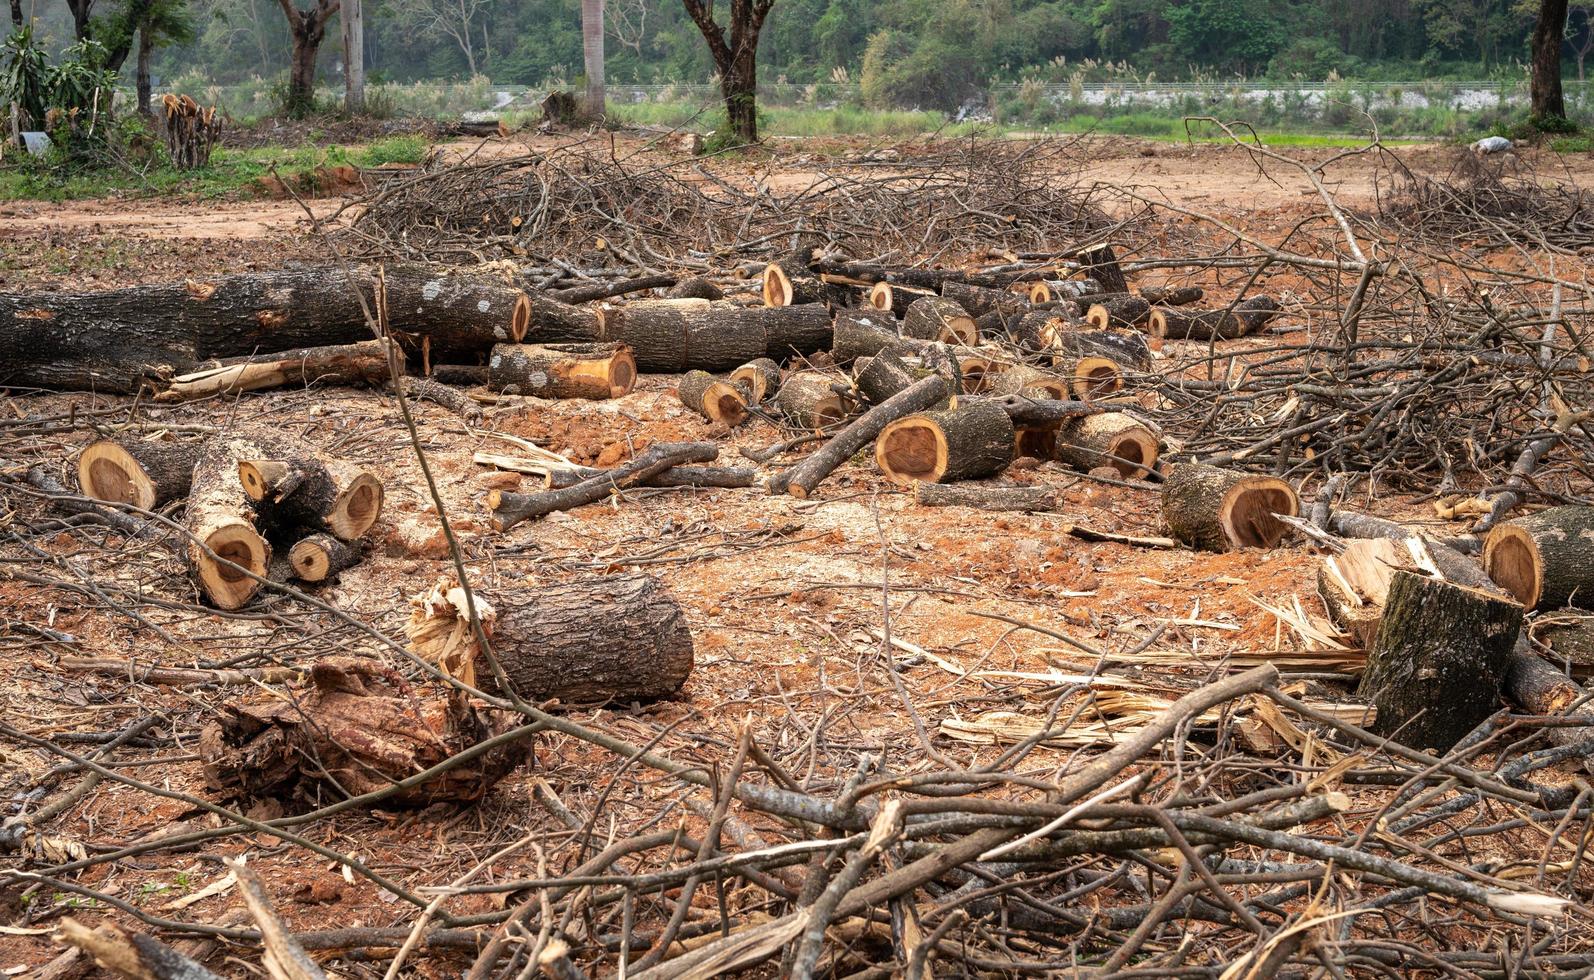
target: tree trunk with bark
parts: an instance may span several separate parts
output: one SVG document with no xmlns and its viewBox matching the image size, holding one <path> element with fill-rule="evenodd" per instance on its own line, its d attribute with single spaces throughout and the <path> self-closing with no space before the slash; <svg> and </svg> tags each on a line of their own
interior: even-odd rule
<svg viewBox="0 0 1594 980">
<path fill-rule="evenodd" d="M 775 0 L 730 0 L 730 23 L 728 32 L 715 21 L 712 0 L 683 0 L 684 6 L 705 39 L 718 72 L 730 130 L 737 144 L 757 143 L 758 135 L 756 100 L 756 51 L 763 24 Z"/>
<path fill-rule="evenodd" d="M 151 102 L 152 87 L 151 72 L 151 62 L 153 47 L 153 28 L 147 21 L 139 27 L 139 36 L 136 72 L 137 111 L 140 115 L 148 116 L 152 113 Z"/>
<path fill-rule="evenodd" d="M 1531 41 L 1531 69 L 1530 96 L 1532 117 L 1539 122 L 1566 118 L 1561 77 L 1561 51 L 1568 12 L 1568 0 L 1541 0 L 1538 17 Z"/>
<path fill-rule="evenodd" d="M 363 0 L 343 0 L 342 15 L 341 19 L 345 69 L 345 113 L 352 115 L 363 112 L 365 99 L 365 82 L 363 24 Z"/>
<path fill-rule="evenodd" d="M 601 118 L 605 113 L 606 95 L 605 91 L 604 10 L 604 0 L 581 0 L 581 11 L 584 68 L 586 76 L 586 113 L 593 118 Z"/>
<path fill-rule="evenodd" d="M 288 115 L 297 118 L 307 115 L 314 110 L 314 89 L 317 57 L 329 20 L 340 8 L 340 0 L 316 0 L 315 6 L 302 10 L 295 7 L 292 0 L 278 0 L 288 22 L 292 41 L 289 81 L 285 110 Z"/>
</svg>

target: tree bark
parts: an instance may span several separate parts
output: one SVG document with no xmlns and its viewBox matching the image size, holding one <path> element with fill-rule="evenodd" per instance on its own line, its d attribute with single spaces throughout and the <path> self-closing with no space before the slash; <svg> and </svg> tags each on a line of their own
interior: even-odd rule
<svg viewBox="0 0 1594 980">
<path fill-rule="evenodd" d="M 1144 298 L 1132 295 L 1122 295 L 1114 298 L 1103 299 L 1089 307 L 1086 314 L 1086 321 L 1093 327 L 1099 330 L 1105 330 L 1111 328 L 1134 328 L 1146 323 L 1151 311 L 1151 306 Z"/>
<path fill-rule="evenodd" d="M 1530 96 L 1532 117 L 1537 121 L 1566 118 L 1561 77 L 1561 52 L 1568 12 L 1568 0 L 1540 0 L 1538 17 L 1531 41 L 1531 67 Z"/>
<path fill-rule="evenodd" d="M 549 345 L 499 344 L 492 348 L 489 360 L 487 384 L 495 391 L 513 390 L 518 395 L 560 399 L 571 398 L 601 400 L 622 397 L 631 391 L 637 375 L 637 365 L 630 351 L 624 344 Z"/>
<path fill-rule="evenodd" d="M 314 111 L 314 88 L 317 57 L 329 19 L 340 9 L 340 0 L 316 0 L 316 6 L 302 10 L 296 8 L 292 0 L 278 0 L 288 22 L 292 41 L 292 54 L 290 64 L 289 87 L 284 108 L 290 117 L 301 118 Z"/>
<path fill-rule="evenodd" d="M 153 36 L 152 27 L 147 21 L 139 26 L 139 36 L 136 69 L 136 85 L 137 111 L 140 115 L 148 117 L 152 113 L 151 102 L 152 85 L 151 74 L 151 60 L 153 48 Z"/>
<path fill-rule="evenodd" d="M 1120 266 L 1114 248 L 1109 244 L 1103 243 L 1081 252 L 1078 257 L 1081 264 L 1080 273 L 1101 283 L 1103 291 L 1110 293 L 1128 292 L 1129 288 L 1127 280 Z"/>
<path fill-rule="evenodd" d="M 1237 303 L 1233 309 L 1187 311 L 1180 309 L 1159 308 L 1151 310 L 1145 321 L 1147 331 L 1152 338 L 1170 340 L 1191 340 L 1232 339 L 1259 332 L 1278 315 L 1278 303 L 1270 297 L 1259 296 Z"/>
<path fill-rule="evenodd" d="M 581 0 L 581 20 L 584 69 L 586 77 L 585 108 L 588 115 L 595 119 L 604 117 L 606 109 L 605 76 L 605 31 L 604 0 Z"/>
<path fill-rule="evenodd" d="M 784 417 L 795 427 L 816 431 L 844 420 L 850 412 L 846 399 L 835 391 L 835 386 L 843 380 L 839 377 L 821 372 L 810 371 L 796 374 L 786 380 L 776 397 L 776 406 Z"/>
<path fill-rule="evenodd" d="M 659 581 L 647 575 L 603 576 L 570 583 L 545 583 L 531 590 L 476 592 L 474 606 L 511 687 L 524 699 L 576 702 L 655 700 L 677 693 L 693 669 L 693 640 L 683 610 Z M 498 684 L 478 651 L 473 630 L 458 628 L 466 619 L 462 600 L 450 579 L 443 579 L 431 592 L 414 600 L 408 630 L 411 650 L 465 681 L 494 691 Z"/>
<path fill-rule="evenodd" d="M 637 302 L 603 309 L 602 328 L 603 338 L 630 345 L 641 373 L 679 373 L 694 369 L 716 372 L 728 371 L 761 357 L 781 358 L 791 353 L 810 354 L 826 348 L 832 341 L 830 316 L 824 305 L 812 304 L 783 308 L 734 306 L 687 299 Z"/>
<path fill-rule="evenodd" d="M 1056 507 L 1056 496 L 1049 488 L 1036 486 L 996 486 L 976 484 L 949 485 L 921 481 L 914 488 L 915 501 L 922 506 L 960 506 L 987 511 L 1049 511 Z"/>
<path fill-rule="evenodd" d="M 345 73 L 345 93 L 344 110 L 347 115 L 356 115 L 364 112 L 365 102 L 364 34 L 363 27 L 363 0 L 342 0 L 341 21 Z"/>
<path fill-rule="evenodd" d="M 934 342 L 953 343 L 972 346 L 979 342 L 978 330 L 972 317 L 955 301 L 940 297 L 923 297 L 910 304 L 904 313 L 900 328 L 902 336 Z"/>
<path fill-rule="evenodd" d="M 1162 505 L 1164 518 L 1176 538 L 1188 545 L 1205 550 L 1222 552 L 1245 547 L 1274 548 L 1288 528 L 1273 517 L 1276 512 L 1296 517 L 1300 510 L 1295 492 L 1286 482 L 1272 477 L 1256 476 L 1200 464 L 1186 463 L 1173 466 L 1166 471 Z"/>
<path fill-rule="evenodd" d="M 1399 570 L 1390 582 L 1383 615 L 1359 689 L 1378 706 L 1374 730 L 1415 748 L 1428 748 L 1442 754 L 1496 710 L 1500 688 L 1522 623 L 1523 609 L 1519 604 L 1490 594 Z"/>
</svg>

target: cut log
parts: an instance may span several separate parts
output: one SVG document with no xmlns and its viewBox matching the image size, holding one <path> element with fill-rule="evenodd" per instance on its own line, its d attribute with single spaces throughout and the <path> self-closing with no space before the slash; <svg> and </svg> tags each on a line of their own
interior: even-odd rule
<svg viewBox="0 0 1594 980">
<path fill-rule="evenodd" d="M 879 404 L 910 386 L 918 378 L 897 354 L 888 348 L 873 356 L 859 359 L 854 362 L 855 373 L 854 382 L 857 389 L 870 404 Z"/>
<path fill-rule="evenodd" d="M 1530 609 L 1554 609 L 1569 605 L 1594 609 L 1594 506 L 1559 506 L 1498 525 L 1489 533 L 1484 550 L 1484 564 L 1489 576 Z"/>
<path fill-rule="evenodd" d="M 1580 685 L 1540 657 L 1518 646 L 1510 658 L 1503 688 L 1508 698 L 1535 715 L 1556 716 L 1564 714 L 1575 705 L 1581 704 L 1579 711 L 1580 716 L 1590 711 L 1591 702 L 1587 693 Z M 1575 739 L 1582 734 L 1575 729 L 1562 729 Z M 1594 717 L 1589 717 L 1590 724 L 1594 726 Z"/>
<path fill-rule="evenodd" d="M 577 304 L 616 297 L 657 288 L 673 287 L 669 295 L 674 296 L 678 287 L 676 278 L 668 275 L 652 275 L 629 279 L 596 283 L 556 290 L 547 295 L 553 299 L 566 304 Z M 704 297 L 718 299 L 720 296 Z"/>
<path fill-rule="evenodd" d="M 719 448 L 714 443 L 658 443 L 648 448 L 627 463 L 593 478 L 563 489 L 528 494 L 491 490 L 486 501 L 494 531 L 504 531 L 523 521 L 598 501 L 619 490 L 642 483 L 679 464 L 713 462 L 718 456 Z"/>
<path fill-rule="evenodd" d="M 238 478 L 240 460 L 260 454 L 260 445 L 246 436 L 216 438 L 207 444 L 194 467 L 184 522 L 190 537 L 185 547 L 188 565 L 202 595 L 220 609 L 231 610 L 244 606 L 261 586 L 256 577 L 266 577 L 272 559 L 272 547 L 256 527 L 254 509 Z"/>
<path fill-rule="evenodd" d="M 1090 403 L 1078 401 L 1039 400 L 1020 395 L 987 399 L 992 403 L 1003 409 L 1016 426 L 1026 427 L 1054 428 L 1071 419 L 1100 413 L 1104 410 Z"/>
<path fill-rule="evenodd" d="M 376 385 L 388 380 L 391 374 L 388 347 L 392 341 L 372 340 L 354 344 L 307 348 L 256 357 L 230 358 L 202 366 L 200 370 L 175 377 L 155 397 L 156 402 L 178 402 L 207 397 L 290 386 L 301 387 L 331 385 L 353 386 Z M 395 352 L 399 364 L 403 364 L 403 354 Z"/>
<path fill-rule="evenodd" d="M 1200 310 L 1192 311 L 1163 308 L 1154 309 L 1146 321 L 1148 334 L 1155 339 L 1207 341 L 1213 339 L 1233 339 L 1259 332 L 1279 314 L 1278 303 L 1269 296 L 1257 296 L 1240 302 L 1231 310 Z"/>
<path fill-rule="evenodd" d="M 991 288 L 948 280 L 941 288 L 941 296 L 958 303 L 969 315 L 977 318 L 994 311 L 1009 315 L 1027 312 L 1031 306 L 1028 298 L 1005 289 Z"/>
<path fill-rule="evenodd" d="M 834 389 L 843 380 L 838 377 L 820 372 L 801 372 L 788 378 L 782 386 L 776 400 L 776 405 L 784 417 L 794 426 L 816 431 L 845 420 L 850 414 L 850 406 L 845 398 Z"/>
<path fill-rule="evenodd" d="M 208 786 L 230 797 L 297 802 L 301 807 L 384 790 L 517 726 L 519 714 L 477 707 L 466 698 L 434 690 L 424 697 L 398 674 L 374 660 L 340 657 L 319 660 L 310 668 L 311 687 L 288 698 L 276 693 L 254 704 L 223 703 L 201 733 L 198 748 Z M 503 743 L 423 782 L 397 790 L 381 800 L 381 807 L 420 808 L 441 802 L 462 803 L 481 799 L 494 784 L 529 758 L 530 737 Z"/>
<path fill-rule="evenodd" d="M 883 473 L 894 482 L 905 484 L 917 482 L 949 482 L 986 477 L 999 472 L 1012 462 L 1015 444 L 1014 428 L 1006 413 L 990 402 L 967 402 L 953 409 L 912 415 L 893 422 L 884 428 L 876 442 L 876 462 Z"/>
<path fill-rule="evenodd" d="M 724 299 L 724 293 L 720 288 L 708 279 L 701 277 L 690 277 L 678 283 L 669 289 L 665 295 L 669 298 L 695 298 L 713 301 Z"/>
<path fill-rule="evenodd" d="M 1032 486 L 994 486 L 975 484 L 948 485 L 931 482 L 920 482 L 914 487 L 915 501 L 922 506 L 959 506 L 988 511 L 1049 511 L 1056 508 L 1056 496 L 1049 488 Z"/>
<path fill-rule="evenodd" d="M 1023 395 L 1034 398 L 1060 399 L 1069 397 L 1073 386 L 1069 380 L 1024 364 L 1016 364 L 996 374 L 983 388 L 983 392 L 994 396 Z"/>
<path fill-rule="evenodd" d="M 1094 279 L 1100 283 L 1104 292 L 1129 292 L 1129 287 L 1127 279 L 1120 266 L 1114 249 L 1110 244 L 1103 243 L 1081 251 L 1077 256 L 1080 266 L 1080 274 Z"/>
<path fill-rule="evenodd" d="M 752 486 L 756 482 L 757 471 L 748 467 L 701 466 L 674 466 L 642 481 L 638 485 L 653 488 L 744 488 Z M 612 471 L 600 468 L 574 466 L 548 469 L 542 474 L 545 490 L 564 489 L 597 477 L 604 477 Z"/>
<path fill-rule="evenodd" d="M 1197 302 L 1204 298 L 1204 291 L 1201 287 L 1189 286 L 1151 286 L 1140 289 L 1140 295 L 1153 305 L 1170 306 L 1182 306 Z"/>
<path fill-rule="evenodd" d="M 623 343 L 632 348 L 638 370 L 644 373 L 680 373 L 695 369 L 713 372 L 728 371 L 754 359 L 767 356 L 781 357 L 793 352 L 807 354 L 828 348 L 831 340 L 830 316 L 822 304 L 782 308 L 740 307 L 697 300 L 638 301 L 604 309 L 603 333 L 606 340 Z"/>
<path fill-rule="evenodd" d="M 884 313 L 865 310 L 843 310 L 836 314 L 833 326 L 832 358 L 838 366 L 850 364 L 859 357 L 872 356 L 887 348 L 901 349 L 903 340 L 898 331 L 896 321 Z"/>
<path fill-rule="evenodd" d="M 1074 419 L 1063 424 L 1056 435 L 1055 458 L 1076 469 L 1087 472 L 1099 466 L 1111 466 L 1125 479 L 1142 479 L 1154 469 L 1158 458 L 1160 439 L 1146 424 L 1124 413 L 1108 412 Z"/>
<path fill-rule="evenodd" d="M 785 360 L 795 357 L 804 357 L 829 349 L 833 343 L 832 316 L 824 304 L 803 304 L 779 308 L 752 308 L 751 313 L 762 321 L 766 334 L 765 355 L 776 360 Z"/>
<path fill-rule="evenodd" d="M 1289 529 L 1272 515 L 1299 516 L 1299 502 L 1293 489 L 1284 481 L 1271 477 L 1251 475 L 1188 462 L 1167 468 L 1162 501 L 1164 519 L 1176 538 L 1188 545 L 1210 551 L 1225 551 L 1248 547 L 1273 548 Z"/>
<path fill-rule="evenodd" d="M 1062 300 L 1078 300 L 1104 292 L 1100 281 L 1088 278 L 1075 280 L 1037 280 L 1029 284 L 1027 294 L 1029 301 L 1037 305 L 1053 303 Z"/>
<path fill-rule="evenodd" d="M 132 393 L 148 383 L 194 370 L 206 360 L 255 356 L 259 352 L 359 343 L 373 338 L 364 311 L 375 308 L 374 276 L 360 269 L 350 275 L 335 267 L 233 275 L 207 281 L 138 286 L 93 293 L 41 293 L 0 295 L 0 385 Z M 393 331 L 417 347 L 425 337 L 434 351 L 482 352 L 499 342 L 520 339 L 531 316 L 531 303 L 523 292 L 498 281 L 401 265 L 386 271 L 386 282 Z"/>
<path fill-rule="evenodd" d="M 1151 305 L 1142 297 L 1131 295 L 1125 295 L 1114 298 L 1105 298 L 1091 305 L 1086 313 L 1085 320 L 1092 327 L 1102 331 L 1111 328 L 1134 328 L 1146 323 L 1151 312 Z"/>
<path fill-rule="evenodd" d="M 1106 331 L 1060 331 L 1051 336 L 1053 366 L 1068 374 L 1075 398 L 1104 398 L 1123 389 L 1127 374 L 1149 372 L 1151 365 L 1150 349 L 1141 335 Z"/>
<path fill-rule="evenodd" d="M 659 580 L 643 575 L 616 575 L 568 583 L 545 583 L 533 589 L 475 592 L 473 599 L 478 618 L 509 684 L 521 698 L 581 703 L 654 700 L 671 696 L 680 690 L 693 670 L 693 639 L 683 611 Z M 444 577 L 426 593 L 414 599 L 407 629 L 410 651 L 464 682 L 492 692 L 498 684 L 479 650 L 462 592 L 452 579 Z"/>
<path fill-rule="evenodd" d="M 882 403 L 873 407 L 849 424 L 821 448 L 795 467 L 769 481 L 770 493 L 785 492 L 804 499 L 838 467 L 874 441 L 891 422 L 942 403 L 952 396 L 952 389 L 946 378 L 937 374 L 925 378 Z"/>
<path fill-rule="evenodd" d="M 677 386 L 677 393 L 681 403 L 709 421 L 732 427 L 738 425 L 746 418 L 748 398 L 741 387 L 701 371 L 691 371 L 683 376 Z"/>
<path fill-rule="evenodd" d="M 218 976 L 174 948 L 149 935 L 137 932 L 115 923 L 101 923 L 91 928 L 69 917 L 61 921 L 58 939 L 86 953 L 111 975 L 139 980 L 221 980 Z M 28 973 L 35 978 L 80 976 L 83 964 L 69 972 L 57 973 L 45 967 Z"/>
<path fill-rule="evenodd" d="M 1522 623 L 1523 609 L 1519 604 L 1498 596 L 1398 570 L 1389 585 L 1384 611 L 1358 691 L 1378 708 L 1373 730 L 1405 744 L 1443 754 L 1497 709 L 1500 688 Z"/>
<path fill-rule="evenodd" d="M 604 400 L 629 394 L 636 380 L 637 366 L 630 349 L 623 344 L 569 344 L 551 345 L 501 344 L 492 348 L 489 362 L 488 386 L 497 391 L 543 398 Z"/>
<path fill-rule="evenodd" d="M 931 292 L 939 292 L 946 282 L 952 281 L 995 288 L 1005 288 L 1015 276 L 1011 274 L 1006 276 L 975 273 L 957 269 L 933 269 L 885 266 L 873 263 L 854 262 L 832 257 L 820 256 L 818 266 L 822 272 L 864 282 L 898 285 Z"/>
<path fill-rule="evenodd" d="M 294 577 L 307 582 L 321 582 L 358 563 L 361 558 L 361 548 L 357 542 L 344 542 L 329 534 L 315 533 L 302 538 L 291 546 L 288 557 Z"/>
<path fill-rule="evenodd" d="M 236 459 L 233 476 L 255 508 L 262 524 L 284 534 L 300 527 L 329 532 L 341 540 L 354 541 L 371 528 L 380 517 L 385 495 L 383 484 L 371 470 L 347 461 L 323 459 L 298 446 L 274 439 L 268 447 L 254 446 L 254 454 Z M 271 455 L 260 455 L 262 448 L 274 451 Z"/>
<path fill-rule="evenodd" d="M 780 366 L 772 359 L 765 357 L 756 359 L 738 367 L 727 376 L 727 381 L 740 386 L 745 386 L 750 404 L 761 404 L 776 396 L 782 384 L 782 374 Z"/>
<path fill-rule="evenodd" d="M 805 248 L 776 260 L 765 267 L 763 272 L 761 294 L 766 307 L 783 307 L 803 304 L 824 302 L 827 297 L 825 285 L 811 267 L 814 255 L 813 248 Z"/>
<path fill-rule="evenodd" d="M 1535 642 L 1549 648 L 1551 657 L 1555 662 L 1567 664 L 1578 677 L 1587 677 L 1594 673 L 1594 613 L 1586 613 L 1569 610 L 1540 614 L 1533 618 L 1527 630 Z"/>
<path fill-rule="evenodd" d="M 897 317 L 903 316 L 911 304 L 922 298 L 937 296 L 937 290 L 928 288 L 918 288 L 902 284 L 882 281 L 872 285 L 867 297 L 867 305 L 882 312 L 890 313 Z"/>
<path fill-rule="evenodd" d="M 957 302 L 939 297 L 923 297 L 912 303 L 907 309 L 901 322 L 900 331 L 903 336 L 923 340 L 952 344 L 976 345 L 980 335 L 973 319 Z"/>
<path fill-rule="evenodd" d="M 958 364 L 962 380 L 963 392 L 967 394 L 980 394 L 993 390 L 999 375 L 1015 366 L 1014 354 L 1000 347 L 987 345 L 979 348 L 965 348 L 958 351 Z"/>
<path fill-rule="evenodd" d="M 439 135 L 450 137 L 481 138 L 494 138 L 507 139 L 511 134 L 509 127 L 500 119 L 463 120 L 443 125 L 439 129 Z"/>
<path fill-rule="evenodd" d="M 535 343 L 569 343 L 596 342 L 604 339 L 604 306 L 576 306 L 546 295 L 531 294 L 527 328 L 520 337 L 511 338 L 510 342 L 529 340 Z"/>
<path fill-rule="evenodd" d="M 434 364 L 430 380 L 440 384 L 456 387 L 474 387 L 487 385 L 489 377 L 489 369 L 487 365 Z"/>
<path fill-rule="evenodd" d="M 144 510 L 153 510 L 188 495 L 195 465 L 206 450 L 206 443 L 202 441 L 171 442 L 128 439 L 120 440 L 105 439 L 93 443 L 84 450 L 78 459 L 78 479 L 82 495 L 93 499 L 133 505 Z"/>
</svg>

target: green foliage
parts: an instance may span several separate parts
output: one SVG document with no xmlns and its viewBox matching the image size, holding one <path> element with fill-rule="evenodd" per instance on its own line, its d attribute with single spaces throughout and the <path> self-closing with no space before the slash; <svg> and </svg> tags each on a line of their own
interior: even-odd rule
<svg viewBox="0 0 1594 980">
<path fill-rule="evenodd" d="M 978 91 L 978 65 L 966 48 L 959 48 L 937 37 L 912 38 L 900 31 L 881 31 L 871 38 L 864 57 L 861 81 L 862 97 L 872 107 L 914 107 L 953 110 Z"/>
<path fill-rule="evenodd" d="M 1169 40 L 1189 58 L 1197 63 L 1221 69 L 1248 71 L 1265 66 L 1283 44 L 1285 32 L 1274 5 L 1264 0 L 1186 0 L 1179 4 L 1168 7 L 1165 14 L 1169 24 Z"/>
<path fill-rule="evenodd" d="M 15 31 L 7 37 L 3 51 L 5 62 L 5 74 L 0 80 L 0 103 L 16 103 L 22 112 L 24 128 L 34 128 L 42 124 L 47 107 L 48 90 L 50 82 L 50 67 L 44 50 L 34 43 L 32 26 L 28 25 Z"/>
</svg>

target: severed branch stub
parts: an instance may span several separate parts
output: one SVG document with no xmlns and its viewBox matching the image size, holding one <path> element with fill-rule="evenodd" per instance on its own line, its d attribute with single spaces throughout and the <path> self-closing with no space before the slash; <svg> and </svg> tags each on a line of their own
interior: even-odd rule
<svg viewBox="0 0 1594 980">
<path fill-rule="evenodd" d="M 715 443 L 660 443 L 652 446 L 624 465 L 566 488 L 535 493 L 522 493 L 494 490 L 489 493 L 487 503 L 494 531 L 504 531 L 525 520 L 596 502 L 613 493 L 641 483 L 679 464 L 711 462 L 718 458 L 719 448 Z"/>
<path fill-rule="evenodd" d="M 843 429 L 821 448 L 795 467 L 771 479 L 769 485 L 771 493 L 785 492 L 804 499 L 840 465 L 870 444 L 891 421 L 931 408 L 944 402 L 951 394 L 947 380 L 939 375 L 931 375 L 870 409 Z"/>
</svg>

